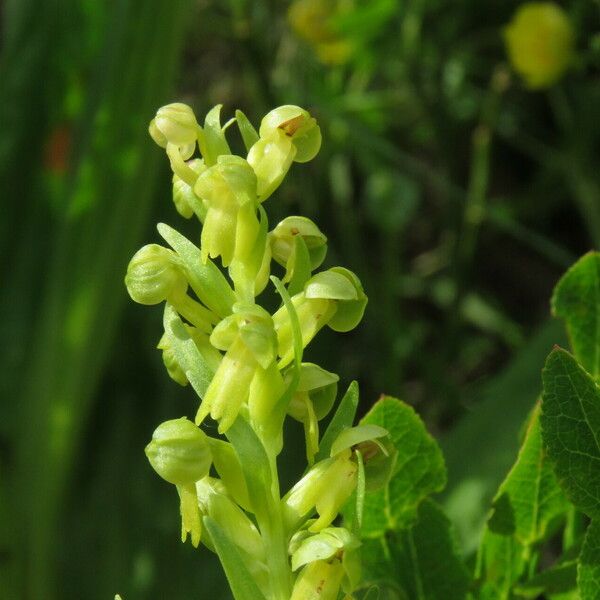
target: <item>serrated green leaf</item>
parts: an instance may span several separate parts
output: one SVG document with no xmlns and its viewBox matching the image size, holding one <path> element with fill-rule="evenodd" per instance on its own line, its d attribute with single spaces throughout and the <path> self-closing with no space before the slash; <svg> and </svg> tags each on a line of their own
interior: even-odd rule
<svg viewBox="0 0 600 600">
<path fill-rule="evenodd" d="M 173 350 L 176 361 L 184 372 L 188 380 L 197 394 L 202 400 L 213 377 L 214 373 L 204 359 L 176 311 L 170 304 L 166 303 L 163 318 L 163 323 L 166 337 L 169 345 Z"/>
<path fill-rule="evenodd" d="M 396 463 L 388 486 L 380 491 L 367 493 L 365 497 L 362 536 L 367 537 L 379 537 L 387 530 L 394 530 L 409 526 L 414 522 L 420 502 L 430 494 L 441 491 L 446 483 L 446 471 L 442 454 L 438 444 L 426 430 L 424 424 L 411 407 L 397 399 L 384 396 L 376 403 L 368 414 L 361 420 L 361 424 L 376 424 L 386 429 L 397 451 Z"/>
<path fill-rule="evenodd" d="M 542 593 L 546 597 L 552 594 L 562 594 L 570 592 L 576 588 L 577 560 L 572 560 L 558 564 L 542 572 L 537 574 L 525 583 L 515 586 L 514 591 L 517 596 L 525 598 L 538 598 Z"/>
<path fill-rule="evenodd" d="M 460 600 L 465 598 L 470 585 L 470 575 L 457 550 L 457 545 L 450 522 L 439 505 L 427 498 L 419 507 L 417 525 L 402 533 L 400 544 L 396 545 L 401 554 L 395 554 L 397 571 L 403 587 L 410 598 L 421 598 L 425 600 Z"/>
<path fill-rule="evenodd" d="M 567 342 L 561 324 L 555 320 L 549 320 L 516 355 L 507 368 L 477 391 L 463 397 L 463 401 L 473 409 L 447 434 L 440 440 L 448 471 L 449 489 L 445 494 L 445 510 L 457 528 L 466 555 L 477 550 L 487 520 L 491 501 L 507 473 L 513 465 L 520 446 L 519 432 L 540 392 L 540 368 L 553 344 Z"/>
<path fill-rule="evenodd" d="M 593 520 L 587 531 L 584 541 L 579 561 L 577 581 L 581 600 L 600 600 L 600 520 Z"/>
<path fill-rule="evenodd" d="M 328 457 L 333 443 L 340 433 L 346 428 L 351 427 L 355 417 L 358 404 L 359 392 L 357 381 L 353 381 L 349 386 L 339 405 L 322 438 L 320 443 L 319 450 L 315 457 L 317 462 Z"/>
<path fill-rule="evenodd" d="M 591 377 L 567 351 L 557 348 L 548 356 L 543 373 L 543 398 L 541 418 L 542 436 L 559 482 L 567 496 L 578 509 L 593 518 L 600 518 L 600 390 Z"/>
<path fill-rule="evenodd" d="M 418 511 L 418 519 L 415 525 L 408 529 L 387 533 L 385 537 L 377 540 L 368 540 L 363 551 L 364 561 L 364 570 L 371 583 L 383 583 L 392 581 L 403 590 L 408 598 L 422 600 L 461 600 L 466 598 L 470 585 L 470 577 L 467 569 L 459 555 L 450 522 L 438 504 L 430 500 L 425 500 L 420 505 Z"/>
<path fill-rule="evenodd" d="M 538 404 L 530 418 L 524 440 L 515 464 L 500 487 L 493 502 L 494 509 L 487 526 L 495 533 L 515 536 L 518 541 L 526 546 L 530 546 L 544 539 L 556 521 L 567 512 L 569 504 L 557 482 L 553 469 L 547 459 L 545 450 L 543 446 L 539 421 L 540 405 Z"/>
<path fill-rule="evenodd" d="M 596 381 L 600 376 L 600 252 L 590 252 L 584 256 L 571 267 L 561 279 L 555 288 L 551 304 L 553 314 L 565 320 L 570 341 L 575 355 L 579 362 L 592 376 Z"/>
<path fill-rule="evenodd" d="M 207 516 L 203 518 L 204 524 L 210 535 L 225 572 L 228 581 L 235 600 L 266 600 L 265 597 L 258 587 L 243 561 L 238 550 L 215 520 Z"/>
</svg>

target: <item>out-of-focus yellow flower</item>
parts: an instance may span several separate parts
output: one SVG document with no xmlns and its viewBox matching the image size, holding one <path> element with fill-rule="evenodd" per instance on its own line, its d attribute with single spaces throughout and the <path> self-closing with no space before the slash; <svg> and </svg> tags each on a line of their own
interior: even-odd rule
<svg viewBox="0 0 600 600">
<path fill-rule="evenodd" d="M 572 61 L 574 46 L 574 32 L 568 17 L 561 7 L 551 2 L 530 2 L 519 7 L 511 21 L 504 31 L 505 42 L 512 67 L 523 77 L 527 86 L 534 90 L 551 86 L 562 76 Z"/>
<path fill-rule="evenodd" d="M 342 64 L 348 60 L 354 49 L 351 41 L 343 38 L 335 29 L 333 22 L 336 16 L 348 10 L 353 4 L 351 0 L 297 0 L 290 6 L 288 17 L 291 26 L 297 35 L 311 45 L 321 61 L 326 64 Z"/>
</svg>

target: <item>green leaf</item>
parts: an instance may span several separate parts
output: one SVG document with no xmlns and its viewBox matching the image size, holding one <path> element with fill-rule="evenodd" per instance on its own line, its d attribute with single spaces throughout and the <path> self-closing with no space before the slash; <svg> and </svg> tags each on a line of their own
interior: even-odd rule
<svg viewBox="0 0 600 600">
<path fill-rule="evenodd" d="M 303 291 L 305 285 L 311 276 L 311 260 L 307 246 L 302 236 L 299 235 L 294 238 L 294 244 L 293 267 L 290 282 L 288 286 L 288 293 L 292 296 Z"/>
<path fill-rule="evenodd" d="M 430 494 L 441 491 L 446 483 L 446 471 L 441 451 L 435 440 L 430 436 L 421 420 L 411 407 L 395 398 L 383 396 L 362 420 L 360 424 L 376 424 L 386 429 L 397 451 L 396 462 L 391 479 L 387 487 L 379 491 L 365 494 L 362 536 L 367 537 L 379 537 L 387 530 L 394 530 L 409 526 L 414 522 L 420 502 Z"/>
<path fill-rule="evenodd" d="M 518 541 L 526 546 L 530 546 L 546 538 L 547 534 L 552 531 L 552 525 L 567 511 L 569 504 L 557 482 L 553 469 L 546 456 L 542 441 L 539 419 L 540 407 L 538 403 L 529 421 L 524 441 L 515 464 L 500 487 L 493 502 L 494 509 L 488 523 L 489 529 L 496 533 L 515 536 Z"/>
<path fill-rule="evenodd" d="M 349 386 L 338 407 L 334 415 L 321 439 L 318 452 L 315 458 L 316 462 L 323 460 L 329 456 L 332 445 L 340 433 L 345 429 L 351 427 L 355 417 L 358 404 L 359 392 L 357 381 L 353 381 Z"/>
<path fill-rule="evenodd" d="M 214 374 L 204 359 L 176 311 L 170 304 L 166 303 L 163 318 L 164 329 L 168 344 L 173 350 L 177 362 L 195 391 L 202 400 Z"/>
<path fill-rule="evenodd" d="M 270 506 L 271 501 L 267 494 L 271 487 L 272 478 L 268 456 L 259 438 L 246 420 L 239 415 L 235 422 L 227 431 L 227 436 L 234 448 L 240 462 L 253 508 L 253 512 L 257 515 L 257 509 Z"/>
<path fill-rule="evenodd" d="M 449 488 L 445 493 L 444 509 L 458 530 L 465 554 L 474 553 L 479 545 L 482 533 L 487 521 L 490 504 L 507 473 L 514 463 L 520 446 L 522 425 L 527 418 L 535 401 L 540 395 L 540 368 L 553 344 L 567 342 L 562 325 L 558 321 L 549 319 L 525 346 L 519 351 L 506 369 L 483 386 L 462 397 L 462 402 L 473 408 L 440 440 L 448 471 Z"/>
<path fill-rule="evenodd" d="M 403 590 L 408 598 L 422 600 L 461 600 L 466 598 L 470 585 L 470 577 L 467 569 L 458 553 L 452 525 L 438 504 L 430 500 L 424 500 L 419 507 L 417 523 L 411 528 L 387 533 L 383 538 L 366 541 L 363 553 L 367 583 L 384 583 L 392 581 Z"/>
<path fill-rule="evenodd" d="M 216 521 L 207 516 L 203 518 L 204 524 L 210 535 L 218 555 L 222 564 L 235 600 L 266 600 L 244 563 L 236 546 L 231 541 Z"/>
<path fill-rule="evenodd" d="M 364 462 L 361 452 L 356 449 L 355 454 L 357 461 L 358 470 L 357 479 L 357 485 L 355 494 L 354 513 L 352 523 L 352 531 L 357 535 L 359 535 L 362 527 L 362 520 L 364 509 L 364 500 L 366 488 L 366 484 Z"/>
<path fill-rule="evenodd" d="M 204 152 L 203 157 L 207 166 L 212 166 L 217 162 L 217 158 L 221 155 L 230 155 L 231 151 L 225 137 L 224 131 L 220 123 L 220 114 L 222 107 L 221 103 L 213 108 L 206 114 L 203 132 L 204 134 Z"/>
<path fill-rule="evenodd" d="M 581 600 L 600 600 L 600 520 L 593 520 L 587 531 L 579 560 L 578 573 L 577 581 Z"/>
<path fill-rule="evenodd" d="M 368 424 L 362 424 L 360 425 L 343 430 L 334 442 L 331 448 L 330 455 L 333 456 L 344 450 L 364 442 L 388 436 L 388 431 L 378 425 Z"/>
<path fill-rule="evenodd" d="M 249 151 L 253 144 L 259 140 L 259 136 L 256 130 L 244 113 L 240 110 L 236 110 L 235 116 L 246 150 Z"/>
<path fill-rule="evenodd" d="M 592 518 L 600 518 L 600 390 L 591 377 L 567 351 L 556 347 L 548 356 L 543 373 L 543 396 L 542 411 L 540 419 L 543 439 L 559 482 L 568 497 L 577 508 Z"/>
<path fill-rule="evenodd" d="M 276 276 L 271 276 L 270 278 L 281 297 L 289 316 L 292 328 L 294 358 L 292 375 L 289 383 L 284 393 L 277 403 L 273 412 L 277 415 L 277 419 L 284 419 L 288 405 L 297 389 L 300 379 L 303 350 L 301 329 L 297 313 L 288 292 L 281 281 Z"/>
<path fill-rule="evenodd" d="M 174 229 L 163 223 L 158 223 L 157 228 L 159 233 L 178 255 L 181 260 L 187 280 L 197 296 L 206 306 L 222 318 L 231 314 L 233 305 L 237 300 L 233 290 L 217 266 L 208 258 L 204 264 L 201 258 L 200 250 L 186 238 Z"/>
<path fill-rule="evenodd" d="M 476 577 L 482 582 L 479 591 L 478 600 L 512 600 L 512 588 L 521 576 L 525 567 L 525 562 L 523 558 L 523 548 L 513 536 L 506 536 L 494 533 L 486 528 L 481 543 L 477 559 Z"/>
<path fill-rule="evenodd" d="M 251 511 L 251 503 L 246 481 L 240 461 L 233 445 L 223 440 L 209 436 L 208 438 L 212 454 L 214 467 L 226 488 L 228 493 L 244 510 Z"/>
<path fill-rule="evenodd" d="M 575 589 L 576 585 L 577 565 L 577 560 L 573 559 L 571 560 L 557 564 L 542 572 L 537 574 L 525 583 L 515 586 L 514 591 L 516 595 L 526 598 L 537 598 L 542 594 L 546 597 L 551 594 L 562 594 L 570 592 Z"/>
<path fill-rule="evenodd" d="M 561 279 L 555 288 L 551 304 L 553 314 L 565 320 L 569 337 L 575 356 L 581 364 L 592 376 L 596 381 L 600 376 L 600 252 L 590 252 L 584 256 L 571 267 Z"/>
</svg>

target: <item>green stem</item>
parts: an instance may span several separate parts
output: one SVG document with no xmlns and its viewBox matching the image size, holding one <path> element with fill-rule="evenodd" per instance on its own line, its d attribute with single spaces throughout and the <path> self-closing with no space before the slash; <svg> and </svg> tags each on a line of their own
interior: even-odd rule
<svg viewBox="0 0 600 600">
<path fill-rule="evenodd" d="M 454 356 L 459 337 L 457 333 L 460 326 L 460 308 L 468 287 L 468 274 L 473 262 L 479 231 L 486 214 L 486 202 L 489 184 L 491 149 L 491 142 L 498 116 L 501 98 L 509 83 L 508 75 L 504 66 L 498 66 L 492 76 L 488 92 L 481 109 L 480 121 L 473 134 L 472 143 L 472 155 L 468 188 L 463 211 L 462 223 L 456 242 L 454 275 L 456 288 L 454 302 L 449 314 L 447 328 L 447 357 Z"/>
<path fill-rule="evenodd" d="M 588 153 L 586 148 L 581 145 L 579 134 L 579 130 L 573 110 L 568 98 L 563 89 L 557 87 L 550 92 L 549 99 L 555 120 L 565 139 L 565 159 L 560 165 L 572 191 L 576 205 L 587 228 L 589 237 L 596 248 L 600 248 L 600 184 L 592 174 L 593 167 L 587 164 L 586 159 Z"/>
<path fill-rule="evenodd" d="M 289 600 L 291 593 L 291 572 L 287 548 L 289 543 L 286 538 L 281 507 L 280 490 L 276 459 L 273 453 L 269 453 L 270 457 L 272 481 L 271 490 L 269 491 L 270 505 L 267 509 L 265 523 L 261 525 L 261 531 L 264 537 L 267 559 L 271 580 L 272 600 Z"/>
</svg>

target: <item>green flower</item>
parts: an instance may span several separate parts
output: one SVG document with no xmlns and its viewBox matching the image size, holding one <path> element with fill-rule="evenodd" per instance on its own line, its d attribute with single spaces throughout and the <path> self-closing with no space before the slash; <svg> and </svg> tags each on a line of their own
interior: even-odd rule
<svg viewBox="0 0 600 600">
<path fill-rule="evenodd" d="M 150 244 L 141 248 L 133 257 L 128 265 L 125 283 L 130 296 L 135 302 L 146 305 L 153 305 L 161 303 L 171 296 L 185 291 L 188 285 L 185 276 L 179 267 L 175 252 L 156 244 Z"/>
<path fill-rule="evenodd" d="M 334 559 L 330 561 L 322 560 L 311 562 L 306 566 L 302 570 L 296 579 L 290 600 L 337 600 L 344 574 L 344 569 L 342 563 L 339 559 Z"/>
<path fill-rule="evenodd" d="M 299 381 L 294 394 L 287 408 L 287 414 L 299 422 L 303 423 L 305 434 L 306 449 L 308 462 L 312 464 L 314 455 L 318 452 L 319 429 L 318 421 L 324 418 L 332 408 L 337 392 L 337 382 L 339 378 L 336 374 L 328 372 L 315 364 L 302 362 Z M 291 380 L 293 369 L 287 369 L 285 380 L 287 384 Z"/>
<path fill-rule="evenodd" d="M 351 451 L 347 449 L 333 457 L 319 462 L 312 467 L 307 473 L 286 495 L 283 499 L 284 513 L 288 526 L 293 530 L 306 518 L 316 511 L 319 516 L 317 520 L 309 526 L 308 530 L 312 532 L 318 532 L 332 523 L 356 487 L 358 468 Z"/>
<path fill-rule="evenodd" d="M 217 158 L 217 163 L 200 174 L 194 186 L 194 192 L 204 202 L 206 213 L 202 230 L 201 245 L 202 256 L 214 258 L 220 256 L 224 266 L 228 266 L 234 258 L 242 261 L 249 256 L 254 246 L 259 229 L 257 214 L 256 177 L 250 165 L 241 157 L 229 155 L 222 155 Z"/>
<path fill-rule="evenodd" d="M 318 268 L 322 263 L 327 252 L 327 238 L 311 220 L 305 217 L 291 216 L 280 222 L 269 235 L 271 250 L 273 258 L 276 262 L 286 268 L 286 273 L 282 281 L 286 283 L 292 279 L 297 260 L 297 239 L 301 238 L 304 242 L 309 256 L 311 270 Z"/>
<path fill-rule="evenodd" d="M 219 423 L 219 433 L 225 433 L 233 423 L 243 405 L 247 403 L 251 418 L 257 425 L 269 420 L 272 408 L 284 390 L 282 377 L 275 363 L 277 342 L 272 319 L 268 312 L 258 306 L 239 303 L 233 306 L 234 313 L 220 322 L 211 335 L 210 340 L 215 347 L 226 352 L 209 386 L 196 416 L 196 422 L 201 423 L 208 414 Z"/>
<path fill-rule="evenodd" d="M 200 129 L 192 109 L 187 105 L 180 103 L 173 103 L 160 108 L 149 126 L 149 132 L 154 141 L 161 147 L 165 148 L 170 161 L 172 170 L 189 185 L 193 185 L 198 175 L 185 161 L 194 155 Z"/>
<path fill-rule="evenodd" d="M 206 208 L 201 200 L 195 194 L 192 187 L 176 174 L 174 174 L 172 179 L 173 187 L 173 201 L 178 212 L 182 216 L 189 219 L 195 213 L 201 222 L 204 220 L 206 213 Z M 190 169 L 199 175 L 207 169 L 202 159 L 194 159 L 187 163 Z"/>
<path fill-rule="evenodd" d="M 289 546 L 289 553 L 292 558 L 292 570 L 296 571 L 305 565 L 318 560 L 328 560 L 340 556 L 342 552 L 356 550 L 360 545 L 360 540 L 349 531 L 342 527 L 330 527 L 322 529 L 318 534 L 312 534 L 306 530 L 301 530 L 294 535 L 291 540 Z"/>
<path fill-rule="evenodd" d="M 291 298 L 300 323 L 303 347 L 307 345 L 323 326 L 327 325 L 336 331 L 350 331 L 361 321 L 367 302 L 367 298 L 356 275 L 343 267 L 335 267 L 313 276 L 306 284 L 302 292 Z M 280 368 L 290 363 L 294 357 L 292 328 L 288 312 L 285 307 L 281 307 L 273 316 L 279 346 Z"/>
<path fill-rule="evenodd" d="M 197 138 L 198 125 L 193 111 L 188 105 L 181 103 L 173 103 L 162 107 L 158 110 L 155 117 L 151 122 L 149 126 L 149 131 L 151 136 L 158 145 L 164 148 L 170 143 L 184 149 L 182 153 L 186 159 L 192 155 Z"/>
<path fill-rule="evenodd" d="M 209 443 L 205 434 L 190 421 L 185 418 L 181 418 L 163 422 L 153 433 L 152 440 L 146 447 L 145 452 L 151 465 L 158 474 L 168 482 L 176 485 L 180 498 L 182 522 L 182 541 L 185 541 L 188 532 L 191 533 L 192 544 L 197 547 L 200 541 L 201 531 L 201 525 L 195 483 L 199 480 L 207 476 L 212 462 L 212 457 Z"/>
<path fill-rule="evenodd" d="M 296 150 L 293 160 L 299 163 L 307 162 L 313 159 L 319 151 L 322 140 L 320 129 L 316 121 L 309 112 L 297 106 L 291 105 L 284 105 L 271 111 L 262 119 L 259 131 L 260 138 L 268 138 L 282 131 L 291 141 Z"/>
<path fill-rule="evenodd" d="M 246 566 L 257 581 L 261 583 L 262 589 L 268 589 L 268 580 L 269 574 L 265 562 L 265 547 L 259 531 L 243 510 L 229 497 L 227 489 L 220 480 L 210 477 L 206 477 L 196 483 L 196 487 L 201 514 L 210 517 L 217 522 L 227 536 L 236 547 Z M 203 541 L 210 548 L 214 550 L 213 542 L 206 536 Z"/>
<path fill-rule="evenodd" d="M 504 37 L 510 61 L 513 67 L 523 78 L 528 87 L 537 89 L 551 86 L 561 77 L 571 64 L 574 53 L 574 32 L 568 17 L 561 7 L 551 2 L 529 2 L 519 7 L 509 25 L 504 29 Z"/>
<path fill-rule="evenodd" d="M 212 312 L 187 295 L 188 282 L 179 258 L 175 252 L 156 244 L 150 244 L 141 248 L 133 257 L 128 266 L 125 283 L 129 294 L 134 301 L 146 305 L 155 305 L 167 300 L 183 317 L 200 330 L 210 334 L 212 327 L 218 320 Z"/>
<path fill-rule="evenodd" d="M 321 144 L 321 132 L 314 118 L 306 111 L 296 106 L 287 105 L 273 110 L 263 118 L 259 131 L 260 137 L 249 150 L 248 161 L 256 173 L 258 198 L 261 203 L 268 198 L 278 187 L 287 173 L 293 161 L 300 162 L 306 162 L 312 159 L 317 153 Z"/>
<path fill-rule="evenodd" d="M 192 326 L 186 325 L 186 329 L 194 343 L 198 349 L 202 357 L 213 372 L 217 370 L 222 358 L 220 353 L 211 345 L 207 334 Z M 189 383 L 186 375 L 176 359 L 174 350 L 171 345 L 171 337 L 164 334 L 156 347 L 162 351 L 163 362 L 170 377 L 179 384 L 185 386 Z"/>
</svg>

